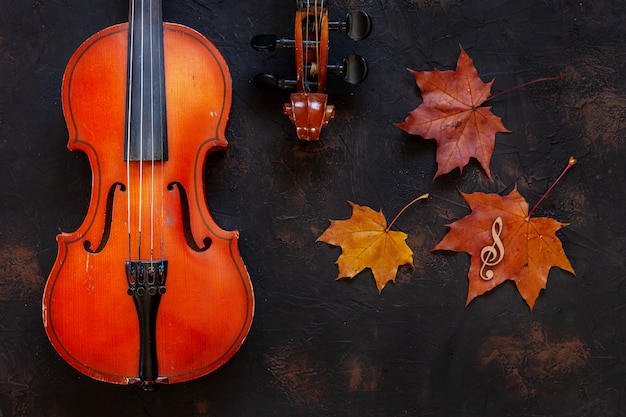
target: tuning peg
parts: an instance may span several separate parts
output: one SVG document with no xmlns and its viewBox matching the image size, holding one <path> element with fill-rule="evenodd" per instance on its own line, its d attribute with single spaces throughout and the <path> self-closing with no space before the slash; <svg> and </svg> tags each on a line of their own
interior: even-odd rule
<svg viewBox="0 0 626 417">
<path fill-rule="evenodd" d="M 253 84 L 262 91 L 285 90 L 294 89 L 297 85 L 295 80 L 286 80 L 278 78 L 275 74 L 267 73 L 262 73 L 256 75 L 253 80 Z"/>
<path fill-rule="evenodd" d="M 342 75 L 344 80 L 345 81 L 351 84 L 357 84 L 361 82 L 366 78 L 368 71 L 367 61 L 361 55 L 352 54 L 343 59 L 342 65 L 336 65 L 328 66 L 328 71 L 336 75 Z"/>
<path fill-rule="evenodd" d="M 252 48 L 258 51 L 274 51 L 275 49 L 286 48 L 293 48 L 295 45 L 295 41 L 291 39 L 279 38 L 275 35 L 271 34 L 260 34 L 262 35 L 257 35 L 251 39 L 251 44 Z"/>
<path fill-rule="evenodd" d="M 367 38 L 371 31 L 372 27 L 371 19 L 368 14 L 362 11 L 352 11 L 345 16 L 345 21 L 329 22 L 329 29 L 339 31 L 345 32 L 350 39 L 357 41 Z"/>
</svg>

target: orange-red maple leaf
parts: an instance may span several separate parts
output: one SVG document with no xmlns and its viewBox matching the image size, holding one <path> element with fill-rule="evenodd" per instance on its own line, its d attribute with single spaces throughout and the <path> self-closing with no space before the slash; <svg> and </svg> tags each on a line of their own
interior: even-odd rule
<svg viewBox="0 0 626 417">
<path fill-rule="evenodd" d="M 468 274 L 469 284 L 467 303 L 507 280 L 514 281 L 518 290 L 532 311 L 540 291 L 546 287 L 549 270 L 554 266 L 570 272 L 575 273 L 563 250 L 562 245 L 555 232 L 566 225 L 550 218 L 528 218 L 528 203 L 517 190 L 513 190 L 508 196 L 482 193 L 462 194 L 472 211 L 469 215 L 449 225 L 450 230 L 442 240 L 432 250 L 449 250 L 471 254 L 471 266 Z"/>
<path fill-rule="evenodd" d="M 411 134 L 421 136 L 426 139 L 435 139 L 437 143 L 437 158 L 438 170 L 434 178 L 458 168 L 462 170 L 472 157 L 477 159 L 490 179 L 490 160 L 493 152 L 496 132 L 510 132 L 503 125 L 500 118 L 491 113 L 491 107 L 478 107 L 489 98 L 493 80 L 488 83 L 482 82 L 471 59 L 462 48 L 457 64 L 456 70 L 441 71 L 437 70 L 420 72 L 408 69 L 414 75 L 422 96 L 422 103 L 410 113 L 404 122 L 395 125 Z"/>
<path fill-rule="evenodd" d="M 389 281 L 395 281 L 398 267 L 407 264 L 413 266 L 413 254 L 406 243 L 407 235 L 402 232 L 389 230 L 382 211 L 377 212 L 368 207 L 359 205 L 349 202 L 353 209 L 351 218 L 344 220 L 331 220 L 331 224 L 317 240 L 336 246 L 341 246 L 342 252 L 336 262 L 339 272 L 337 279 L 344 278 L 352 278 L 365 269 L 370 268 L 375 279 L 379 294 Z"/>
</svg>

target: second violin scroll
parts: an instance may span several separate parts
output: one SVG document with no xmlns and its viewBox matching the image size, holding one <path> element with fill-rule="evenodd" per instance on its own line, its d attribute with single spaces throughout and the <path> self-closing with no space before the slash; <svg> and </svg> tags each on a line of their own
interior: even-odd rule
<svg viewBox="0 0 626 417">
<path fill-rule="evenodd" d="M 258 35 L 251 39 L 251 46 L 257 51 L 272 51 L 283 48 L 291 48 L 295 49 L 296 71 L 296 79 L 287 80 L 270 73 L 262 73 L 255 76 L 254 83 L 258 88 L 265 90 L 281 89 L 294 91 L 290 96 L 290 103 L 283 104 L 283 113 L 289 117 L 296 127 L 298 138 L 305 141 L 319 140 L 321 130 L 334 117 L 335 109 L 333 105 L 328 104 L 328 97 L 326 93 L 326 78 L 328 73 L 342 76 L 345 82 L 357 85 L 367 77 L 368 67 L 365 58 L 355 54 L 345 57 L 339 65 L 328 65 L 329 30 L 345 32 L 350 39 L 357 41 L 365 39 L 371 33 L 372 23 L 370 17 L 364 11 L 355 11 L 348 13 L 343 21 L 328 21 L 327 0 L 298 0 L 295 20 L 294 39 L 280 38 L 275 35 Z"/>
</svg>

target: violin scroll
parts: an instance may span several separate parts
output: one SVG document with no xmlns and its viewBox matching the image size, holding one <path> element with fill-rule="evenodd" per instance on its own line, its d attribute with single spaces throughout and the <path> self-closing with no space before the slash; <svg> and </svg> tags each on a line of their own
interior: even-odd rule
<svg viewBox="0 0 626 417">
<path fill-rule="evenodd" d="M 372 28 L 372 23 L 368 14 L 362 11 L 355 11 L 348 13 L 343 21 L 329 21 L 326 0 L 299 0 L 295 21 L 294 39 L 280 38 L 275 35 L 261 34 L 250 39 L 252 48 L 259 51 L 274 51 L 278 49 L 290 48 L 295 50 L 296 68 L 296 76 L 295 80 L 283 79 L 274 74 L 268 73 L 257 74 L 254 79 L 255 86 L 262 90 L 292 90 L 290 103 L 284 103 L 283 111 L 295 125 L 298 138 L 305 141 L 318 140 L 321 131 L 335 115 L 334 106 L 328 104 L 328 97 L 326 93 L 326 74 L 340 75 L 349 84 L 358 84 L 367 77 L 368 68 L 366 59 L 356 54 L 345 57 L 340 64 L 328 65 L 328 55 L 329 31 L 342 31 L 353 41 L 359 41 L 368 37 Z"/>
</svg>

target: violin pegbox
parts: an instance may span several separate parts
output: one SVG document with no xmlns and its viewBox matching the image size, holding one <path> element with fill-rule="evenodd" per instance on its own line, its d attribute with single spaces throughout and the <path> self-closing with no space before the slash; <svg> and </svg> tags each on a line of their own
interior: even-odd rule
<svg viewBox="0 0 626 417">
<path fill-rule="evenodd" d="M 285 48 L 294 49 L 295 53 L 297 73 L 295 79 L 283 79 L 274 74 L 268 73 L 257 74 L 254 79 L 255 87 L 264 90 L 289 90 L 294 91 L 290 96 L 290 103 L 284 103 L 283 112 L 295 124 L 298 138 L 305 141 L 314 141 L 319 139 L 321 130 L 335 115 L 334 105 L 329 105 L 326 90 L 326 75 L 330 74 L 342 76 L 345 81 L 351 84 L 358 84 L 366 78 L 368 70 L 367 61 L 359 55 L 353 54 L 344 58 L 340 64 L 328 65 L 328 51 L 329 31 L 342 31 L 352 40 L 359 41 L 368 37 L 372 28 L 371 18 L 364 11 L 353 11 L 347 14 L 343 21 L 329 21 L 326 0 L 299 0 L 295 21 L 294 39 L 280 38 L 275 35 L 265 34 L 255 36 L 251 40 L 251 46 L 257 51 L 272 51 Z"/>
</svg>

